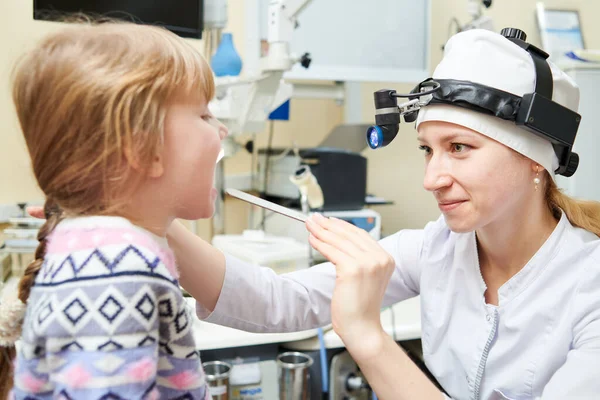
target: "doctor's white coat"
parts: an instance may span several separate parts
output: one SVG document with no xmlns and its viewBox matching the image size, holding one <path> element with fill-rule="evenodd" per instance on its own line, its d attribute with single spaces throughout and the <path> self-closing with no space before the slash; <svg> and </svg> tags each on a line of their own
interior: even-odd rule
<svg viewBox="0 0 600 400">
<path fill-rule="evenodd" d="M 594 234 L 572 226 L 563 214 L 555 230 L 526 266 L 499 289 L 499 306 L 487 305 L 484 298 L 486 287 L 480 272 L 474 232 L 458 234 L 450 231 L 442 217 L 421 230 L 403 230 L 379 242 L 396 259 L 396 268 L 388 287 L 384 301 L 386 306 L 420 294 L 421 301 L 422 343 L 426 365 L 452 399 L 600 399 L 600 240 Z M 335 281 L 335 267 L 328 263 L 285 275 L 276 275 L 271 269 L 254 267 L 228 256 L 224 285 L 215 310 L 210 314 L 198 304 L 197 315 L 209 322 L 254 332 L 283 332 L 309 329 L 330 324 L 330 301 Z"/>
</svg>

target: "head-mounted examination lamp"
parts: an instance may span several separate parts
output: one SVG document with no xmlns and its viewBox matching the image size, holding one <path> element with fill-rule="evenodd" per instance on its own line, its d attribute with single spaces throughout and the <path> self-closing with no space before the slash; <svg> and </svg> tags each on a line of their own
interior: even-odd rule
<svg viewBox="0 0 600 400">
<path fill-rule="evenodd" d="M 555 173 L 569 177 L 576 172 L 579 162 L 579 156 L 572 149 L 581 118 L 579 114 L 552 100 L 553 88 L 552 70 L 547 62 L 548 54 L 542 50 L 526 42 L 526 35 L 523 31 L 512 28 L 506 28 L 501 31 L 501 35 L 528 52 L 534 63 L 536 78 L 534 93 L 525 93 L 522 97 L 495 88 L 468 81 L 448 79 L 427 79 L 419 84 L 408 94 L 399 94 L 394 90 L 383 89 L 374 93 L 375 113 L 375 125 L 367 129 L 366 136 L 368 145 L 373 149 L 386 146 L 397 136 L 401 116 L 407 122 L 415 122 L 420 108 L 435 104 L 448 104 L 495 116 L 513 122 L 518 126 L 551 142 L 560 164 Z M 407 102 L 397 105 L 397 98 L 408 98 Z"/>
</svg>

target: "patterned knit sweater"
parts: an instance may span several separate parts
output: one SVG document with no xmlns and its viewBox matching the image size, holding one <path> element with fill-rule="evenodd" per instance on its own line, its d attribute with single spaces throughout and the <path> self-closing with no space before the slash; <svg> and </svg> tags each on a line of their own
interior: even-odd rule
<svg viewBox="0 0 600 400">
<path fill-rule="evenodd" d="M 15 399 L 180 399 L 210 399 L 192 332 L 193 310 L 188 310 L 177 281 L 178 276 L 174 257 L 165 240 L 135 226 L 125 219 L 117 217 L 82 217 L 62 221 L 50 236 L 45 259 L 31 292 L 16 361 L 13 395 Z"/>
</svg>

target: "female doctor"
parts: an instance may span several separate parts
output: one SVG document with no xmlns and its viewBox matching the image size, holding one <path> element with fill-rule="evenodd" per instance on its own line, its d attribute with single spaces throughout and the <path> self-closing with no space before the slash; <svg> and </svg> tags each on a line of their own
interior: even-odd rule
<svg viewBox="0 0 600 400">
<path fill-rule="evenodd" d="M 315 215 L 307 221 L 311 245 L 332 262 L 281 276 L 266 268 L 256 268 L 218 251 L 176 223 L 167 235 L 180 264 L 181 283 L 197 300 L 197 315 L 206 321 L 254 332 L 289 332 L 322 326 L 331 323 L 381 399 L 442 399 L 444 395 L 457 399 L 600 399 L 600 203 L 575 201 L 558 191 L 555 178 L 558 160 L 550 142 L 498 117 L 448 104 L 431 104 L 421 109 L 417 120 L 418 142 L 425 159 L 424 188 L 432 193 L 443 215 L 420 230 L 402 230 L 377 243 L 365 232 L 342 221 Z M 433 73 L 433 79 L 452 79 L 473 82 L 520 96 L 535 91 L 536 69 L 529 53 L 499 34 L 479 29 L 457 34 L 446 44 L 444 58 Z M 379 308 L 419 295 L 421 300 L 423 353 L 427 367 L 447 393 L 442 395 L 381 328 Z M 553 100 L 574 111 L 578 110 L 579 90 L 567 75 L 552 65 Z"/>
</svg>

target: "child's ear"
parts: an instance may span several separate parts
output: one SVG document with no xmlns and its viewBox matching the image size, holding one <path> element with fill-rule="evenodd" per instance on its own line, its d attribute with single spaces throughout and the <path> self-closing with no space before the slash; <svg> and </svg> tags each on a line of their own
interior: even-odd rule
<svg viewBox="0 0 600 400">
<path fill-rule="evenodd" d="M 164 173 L 164 169 L 162 153 L 161 155 L 160 152 L 154 156 L 152 162 L 148 171 L 148 176 L 151 178 L 160 178 Z"/>
<path fill-rule="evenodd" d="M 153 178 L 157 178 L 161 177 L 164 173 L 164 159 L 160 150 L 152 159 L 148 169 L 144 169 L 139 161 L 139 159 L 129 151 L 125 151 L 125 156 L 129 165 L 135 170 L 140 173 L 144 173 L 148 177 Z"/>
</svg>

